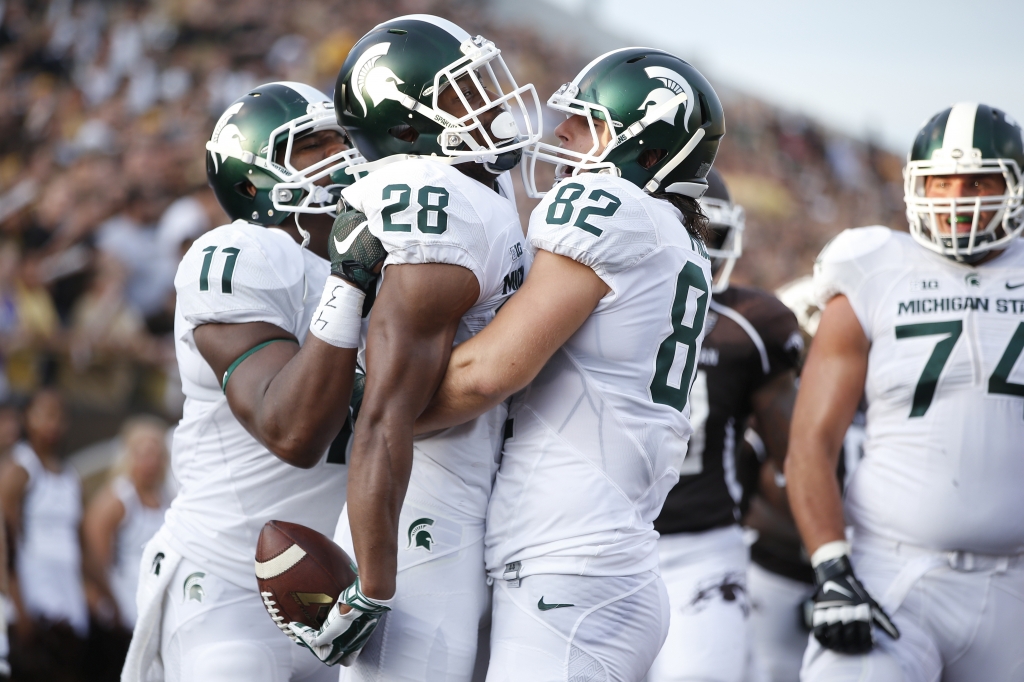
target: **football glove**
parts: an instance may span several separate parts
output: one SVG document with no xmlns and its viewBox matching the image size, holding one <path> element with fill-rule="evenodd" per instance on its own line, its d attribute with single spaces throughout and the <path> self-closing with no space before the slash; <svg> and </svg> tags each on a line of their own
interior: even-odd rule
<svg viewBox="0 0 1024 682">
<path fill-rule="evenodd" d="M 390 609 L 390 600 L 383 602 L 371 599 L 362 593 L 358 577 L 355 582 L 343 591 L 338 600 L 332 608 L 320 630 L 316 630 L 300 623 L 292 622 L 288 626 L 299 639 L 299 643 L 312 651 L 321 661 L 330 666 L 340 662 L 345 667 L 352 664 L 382 618 Z M 341 613 L 339 608 L 344 605 L 351 607 L 350 611 Z"/>
<path fill-rule="evenodd" d="M 886 613 L 869 594 L 854 574 L 851 563 L 845 554 L 818 564 L 814 569 L 817 586 L 813 599 L 814 603 L 812 623 L 814 636 L 824 647 L 841 653 L 852 654 L 863 654 L 871 650 L 874 644 L 871 625 L 878 625 L 890 638 L 897 639 L 901 635 Z"/>
<path fill-rule="evenodd" d="M 368 298 L 373 296 L 379 274 L 379 265 L 386 259 L 387 253 L 382 244 L 370 231 L 366 217 L 363 213 L 354 209 L 350 209 L 340 213 L 334 221 L 329 239 L 328 250 L 332 274 L 349 282 L 366 293 Z"/>
</svg>

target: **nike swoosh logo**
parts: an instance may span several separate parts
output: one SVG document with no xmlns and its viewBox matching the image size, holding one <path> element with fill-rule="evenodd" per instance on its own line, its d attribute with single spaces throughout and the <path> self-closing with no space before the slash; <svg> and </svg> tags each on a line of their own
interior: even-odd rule
<svg viewBox="0 0 1024 682">
<path fill-rule="evenodd" d="M 346 253 L 353 244 L 362 230 L 368 226 L 368 222 L 364 222 L 351 232 L 349 236 L 342 241 L 339 241 L 336 237 L 334 240 L 334 244 L 337 251 L 340 254 Z"/>
<path fill-rule="evenodd" d="M 850 590 L 833 581 L 829 580 L 822 585 L 822 594 L 826 593 L 830 591 L 833 591 L 846 596 L 851 599 L 855 596 Z"/>
<path fill-rule="evenodd" d="M 1016 288 L 1024 287 L 1024 282 L 1019 283 L 1011 285 L 1008 281 L 1005 285 L 1005 288 L 1009 290 L 1018 289 Z"/>
<path fill-rule="evenodd" d="M 545 611 L 558 608 L 573 607 L 576 605 L 572 604 L 545 604 L 543 595 L 538 602 L 538 607 L 541 611 Z"/>
</svg>

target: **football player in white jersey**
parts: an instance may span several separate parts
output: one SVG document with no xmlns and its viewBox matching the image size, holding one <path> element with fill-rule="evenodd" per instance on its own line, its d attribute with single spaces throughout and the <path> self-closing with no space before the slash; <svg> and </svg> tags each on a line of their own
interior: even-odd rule
<svg viewBox="0 0 1024 682">
<path fill-rule="evenodd" d="M 369 162 L 370 175 L 342 191 L 346 201 L 361 217 L 347 236 L 337 233 L 340 251 L 367 235 L 380 242 L 387 254 L 365 340 L 366 386 L 352 448 L 348 505 L 339 522 L 336 539 L 356 559 L 361 577 L 340 599 L 320 633 L 294 624 L 295 632 L 327 663 L 343 662 L 348 679 L 469 680 L 474 669 L 480 623 L 490 608 L 483 562 L 484 521 L 506 418 L 505 405 L 493 406 L 470 423 L 413 440 L 413 425 L 444 374 L 453 343 L 462 343 L 481 330 L 522 283 L 530 261 L 507 173 L 520 159 L 523 148 L 539 139 L 540 104 L 531 85 L 517 86 L 494 44 L 438 17 L 411 14 L 376 26 L 353 47 L 337 79 L 336 104 L 339 120 Z M 513 111 L 527 129 L 520 131 Z"/>
<path fill-rule="evenodd" d="M 1020 647 L 1024 608 L 1024 499 L 1019 491 L 1024 475 L 1024 362 L 1024 300 L 1015 289 L 1024 285 L 1024 245 L 1018 237 L 1024 226 L 1024 142 L 1021 129 L 1004 111 L 982 104 L 960 103 L 933 116 L 918 133 L 905 168 L 905 195 L 910 235 L 877 226 L 844 231 L 825 248 L 815 266 L 815 288 L 824 311 L 806 363 L 793 419 L 787 470 L 789 500 L 816 573 L 814 635 L 804 659 L 802 680 L 1011 681 L 1024 676 L 1024 648 Z M 835 474 L 840 444 L 863 393 L 867 403 L 865 452 L 845 492 L 845 517 L 854 530 L 850 544 L 844 536 L 844 511 Z"/>
<path fill-rule="evenodd" d="M 172 466 L 181 487 L 161 529 L 144 550 L 137 601 L 140 613 L 122 679 L 130 681 L 147 679 L 275 682 L 330 679 L 335 675 L 286 640 L 264 610 L 252 568 L 256 542 L 263 524 L 274 518 L 297 522 L 329 534 L 344 501 L 346 437 L 331 447 L 347 418 L 359 326 L 357 313 L 344 354 L 348 371 L 309 373 L 302 369 L 337 361 L 335 344 L 305 335 L 329 273 L 327 238 L 340 189 L 326 170 L 362 160 L 346 143 L 327 96 L 300 83 L 282 82 L 259 86 L 232 104 L 219 120 L 207 147 L 207 176 L 223 209 L 235 221 L 200 236 L 182 259 L 176 277 L 175 346 L 187 402 L 172 445 Z"/>
<path fill-rule="evenodd" d="M 659 576 L 657 538 L 653 523 L 678 475 L 690 433 L 688 397 L 700 351 L 711 288 L 710 264 L 702 240 L 707 223 L 697 204 L 726 126 L 720 101 L 709 83 L 689 64 L 667 53 L 647 48 L 624 48 L 600 56 L 550 98 L 547 104 L 568 118 L 555 129 L 562 146 L 539 145 L 528 151 L 527 185 L 536 193 L 535 164 L 540 160 L 558 164 L 559 181 L 532 213 L 528 239 L 536 259 L 522 288 L 478 336 L 455 349 L 443 384 L 417 428 L 430 429 L 457 423 L 482 412 L 530 384 L 514 403 L 487 517 L 486 565 L 494 584 L 489 680 L 639 680 L 645 675 L 665 639 L 669 619 L 668 596 Z"/>
</svg>

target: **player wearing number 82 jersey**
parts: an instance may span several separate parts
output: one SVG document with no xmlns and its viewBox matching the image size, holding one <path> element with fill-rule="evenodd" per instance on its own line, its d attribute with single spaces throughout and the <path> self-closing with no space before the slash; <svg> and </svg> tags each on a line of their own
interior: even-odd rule
<svg viewBox="0 0 1024 682">
<path fill-rule="evenodd" d="M 643 678 L 663 643 L 668 623 L 668 598 L 658 572 L 657 534 L 652 524 L 678 475 L 690 434 L 688 394 L 696 370 L 710 298 L 710 264 L 700 234 L 702 216 L 696 206 L 724 127 L 720 105 L 710 85 L 688 63 L 656 50 L 629 48 L 600 56 L 549 99 L 549 106 L 570 115 L 556 130 L 563 147 L 527 150 L 531 168 L 538 159 L 560 164 L 559 181 L 532 213 L 527 241 L 536 258 L 523 286 L 478 336 L 454 350 L 444 381 L 416 428 L 432 429 L 481 410 L 526 386 L 512 401 L 500 465 L 488 509 L 485 559 L 495 589 L 488 682 L 525 679 L 564 680 L 587 679 L 632 680 Z"/>
</svg>

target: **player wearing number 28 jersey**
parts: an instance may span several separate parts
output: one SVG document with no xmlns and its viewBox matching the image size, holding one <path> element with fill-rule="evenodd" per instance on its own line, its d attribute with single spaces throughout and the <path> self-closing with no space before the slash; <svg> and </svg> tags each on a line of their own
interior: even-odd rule
<svg viewBox="0 0 1024 682">
<path fill-rule="evenodd" d="M 705 179 L 725 128 L 721 107 L 711 86 L 689 64 L 658 50 L 630 48 L 602 55 L 548 100 L 548 105 L 570 117 L 555 130 L 563 146 L 528 149 L 531 170 L 539 159 L 561 164 L 559 181 L 532 213 L 527 239 L 536 259 L 523 287 L 476 338 L 455 349 L 443 384 L 420 422 L 435 426 L 484 395 L 471 414 L 532 382 L 512 401 L 500 466 L 488 508 L 485 559 L 494 586 L 489 680 L 641 680 L 659 650 L 668 626 L 668 599 L 658 572 L 657 534 L 652 524 L 679 473 L 690 434 L 688 395 L 696 369 L 710 297 L 710 264 L 700 235 L 702 217 L 694 201 L 707 187 Z M 527 186 L 536 191 L 532 174 L 527 173 Z"/>
<path fill-rule="evenodd" d="M 789 500 L 815 570 L 814 637 L 806 653 L 801 680 L 1020 681 L 1024 668 L 1019 629 L 1024 619 L 1024 501 L 1019 489 L 1024 477 L 1024 301 L 1016 288 L 1024 284 L 1022 176 L 1024 145 L 1021 128 L 1001 111 L 981 104 L 960 103 L 934 116 L 917 135 L 905 172 L 910 235 L 875 226 L 840 233 L 824 250 L 815 265 L 814 285 L 824 312 L 807 361 L 795 410 L 787 468 Z M 844 516 L 854 530 L 851 545 L 843 538 L 843 518 L 834 471 L 837 446 L 858 403 L 861 387 L 867 402 L 865 456 L 848 482 Z"/>
</svg>

